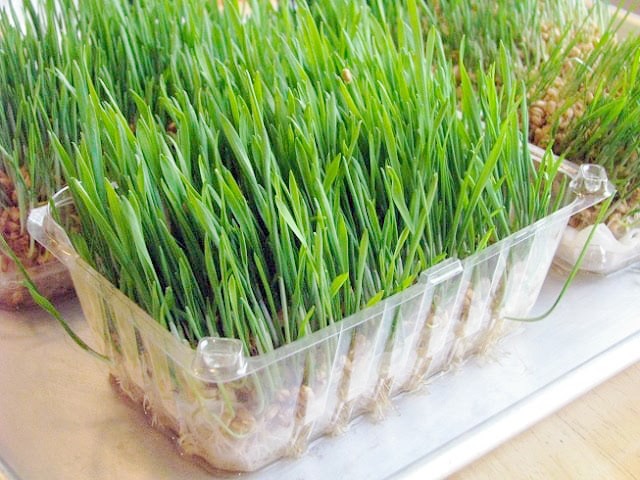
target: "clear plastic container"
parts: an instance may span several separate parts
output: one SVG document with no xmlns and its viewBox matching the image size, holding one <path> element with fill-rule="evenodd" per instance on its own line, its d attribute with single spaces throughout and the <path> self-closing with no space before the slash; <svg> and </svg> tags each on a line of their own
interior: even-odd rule
<svg viewBox="0 0 640 480">
<path fill-rule="evenodd" d="M 50 261 L 41 265 L 27 268 L 27 272 L 37 287 L 40 293 L 49 299 L 58 299 L 73 293 L 73 284 L 70 275 L 66 266 L 54 258 Z M 0 309 L 11 310 L 33 307 L 35 303 L 27 288 L 23 284 L 23 275 L 16 267 L 14 263 L 10 262 L 6 271 L 0 272 Z"/>
<path fill-rule="evenodd" d="M 526 316 L 536 299 L 569 216 L 611 195 L 612 189 L 603 171 L 598 179 L 583 176 L 589 169 L 582 169 L 572 181 L 573 188 L 561 209 L 465 260 L 449 259 L 424 272 L 416 285 L 352 316 L 265 355 L 246 358 L 237 339 L 204 338 L 195 350 L 176 338 L 77 256 L 62 228 L 51 217 L 48 205 L 32 212 L 29 219 L 29 232 L 69 267 L 84 314 L 102 351 L 110 358 L 110 373 L 121 391 L 143 407 L 156 427 L 172 432 L 183 452 L 206 460 L 213 468 L 232 471 L 254 471 L 284 456 L 301 455 L 311 441 L 323 435 L 342 432 L 356 416 L 365 413 L 382 416 L 394 395 L 420 387 L 428 378 L 460 364 L 472 354 L 486 350 L 512 323 L 505 318 Z M 59 207 L 72 204 L 70 197 L 64 190 L 53 199 Z"/>
</svg>

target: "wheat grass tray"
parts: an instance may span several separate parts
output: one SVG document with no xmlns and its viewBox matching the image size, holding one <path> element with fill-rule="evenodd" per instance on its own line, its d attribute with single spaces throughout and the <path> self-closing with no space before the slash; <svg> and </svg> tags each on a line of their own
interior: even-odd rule
<svg viewBox="0 0 640 480">
<path fill-rule="evenodd" d="M 543 313 L 554 302 L 565 281 L 564 273 L 554 272 L 543 280 L 568 216 L 611 194 L 611 188 L 591 188 L 591 169 L 587 167 L 573 182 L 577 199 L 548 217 L 461 263 L 456 260 L 427 271 L 412 288 L 270 357 L 246 360 L 232 342 L 205 341 L 193 353 L 163 331 L 76 258 L 60 228 L 38 209 L 34 215 L 35 236 L 70 268 L 83 309 L 74 298 L 60 304 L 64 316 L 84 339 L 99 338 L 93 347 L 112 358 L 110 384 L 104 366 L 74 346 L 59 326 L 39 310 L 0 313 L 0 480 L 67 478 L 117 479 L 294 478 L 441 478 L 457 470 L 616 373 L 640 359 L 640 270 L 634 256 L 611 276 L 593 276 L 582 272 L 556 310 L 542 322 L 507 322 L 514 334 L 502 336 L 503 319 Z M 218 408 L 222 402 L 235 404 L 228 422 Z M 211 465 L 255 473 L 233 474 L 210 470 Z M 187 452 L 207 460 L 199 463 L 179 452 Z M 55 201 L 67 208 L 63 192 Z M 241 419 L 243 410 L 260 413 Z M 427 316 L 431 304 L 440 306 Z M 541 286 L 543 291 L 529 313 Z"/>
<path fill-rule="evenodd" d="M 520 333 L 503 338 L 490 355 L 475 358 L 456 373 L 435 378 L 419 393 L 405 395 L 395 401 L 395 407 L 383 422 L 377 423 L 363 417 L 340 437 L 324 437 L 312 443 L 306 455 L 299 459 L 280 461 L 256 473 L 232 478 L 261 479 L 368 478 L 440 478 L 455 471 L 640 359 L 640 271 L 636 267 L 608 277 L 578 276 L 560 306 L 543 322 L 523 325 Z M 225 478 L 180 457 L 170 439 L 153 429 L 136 407 L 121 401 L 105 377 L 102 365 L 85 359 L 87 354 L 74 347 L 59 327 L 42 313 L 5 313 L 0 318 L 0 437 L 0 478 L 33 480 L 57 478 L 128 479 L 200 479 Z M 533 313 L 543 311 L 554 300 L 565 278 L 553 272 L 545 283 Z M 89 338 L 88 329 L 76 300 L 69 300 L 61 307 L 76 329 Z"/>
</svg>

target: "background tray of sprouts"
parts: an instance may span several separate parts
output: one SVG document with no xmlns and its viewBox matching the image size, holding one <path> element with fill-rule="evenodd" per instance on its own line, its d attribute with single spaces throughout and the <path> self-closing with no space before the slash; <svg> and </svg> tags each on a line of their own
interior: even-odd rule
<svg viewBox="0 0 640 480">
<path fill-rule="evenodd" d="M 59 166 L 50 149 L 48 130 L 55 130 L 62 138 L 75 139 L 78 132 L 70 96 L 61 91 L 52 66 L 62 66 L 69 58 L 69 49 L 56 48 L 58 41 L 55 29 L 41 28 L 55 15 L 52 9 L 47 19 L 41 11 L 37 13 L 30 2 L 0 2 L 0 234 L 29 272 L 42 294 L 50 298 L 59 297 L 73 291 L 71 280 L 65 267 L 29 237 L 26 227 L 26 219 L 30 209 L 45 202 L 64 184 Z M 9 255 L 2 249 L 0 253 L 0 308 L 13 309 L 33 305 L 32 298 L 22 283 L 23 276 Z"/>
<path fill-rule="evenodd" d="M 107 86 L 124 114 L 133 120 L 135 109 L 133 93 L 144 95 L 147 81 L 159 77 L 170 57 L 169 38 L 160 39 L 158 32 L 173 33 L 164 27 L 173 20 L 173 12 L 165 5 L 157 2 L 138 9 L 130 9 L 128 19 L 116 0 L 109 9 L 102 2 L 84 2 L 81 6 L 72 0 L 1 0 L 0 8 L 0 234 L 24 266 L 42 294 L 51 299 L 74 292 L 67 270 L 40 245 L 31 239 L 26 229 L 26 219 L 30 209 L 47 202 L 66 183 L 52 138 L 69 151 L 81 135 L 80 113 L 77 102 L 64 77 L 70 76 L 76 62 L 82 61 L 93 80 Z M 32 297 L 23 285 L 23 276 L 7 252 L 2 250 L 0 254 L 0 307 L 12 309 L 33 305 Z M 140 15 L 152 16 L 143 19 Z"/>
<path fill-rule="evenodd" d="M 581 266 L 581 270 L 603 274 L 613 273 L 640 260 L 640 137 L 637 125 L 640 117 L 640 82 L 638 76 L 640 57 L 639 17 L 607 2 L 574 0 L 516 1 L 511 0 L 445 1 L 423 1 L 421 10 L 425 25 L 435 25 L 442 33 L 446 51 L 455 59 L 461 56 L 460 39 L 466 38 L 464 57 L 488 64 L 498 57 L 501 47 L 513 64 L 518 78 L 526 83 L 529 106 L 529 140 L 536 146 L 548 148 L 578 164 L 594 162 L 605 167 L 618 191 L 602 224 L 598 226 Z M 572 219 L 558 250 L 557 263 L 565 268 L 574 265 L 595 222 L 596 212 L 591 208 Z M 398 4 L 381 2 L 377 11 L 392 19 Z M 617 5 L 637 11 L 638 1 L 621 2 Z"/>
<path fill-rule="evenodd" d="M 609 39 L 604 35 L 600 36 L 600 43 L 593 43 L 593 60 L 588 56 L 588 63 L 593 63 L 588 80 L 579 80 L 586 75 L 583 70 L 575 74 L 575 78 L 596 94 L 588 94 L 583 116 L 576 124 L 566 140 L 568 155 L 572 158 L 586 158 L 604 165 L 611 174 L 620 193 L 612 205 L 604 223 L 598 225 L 584 256 L 581 269 L 592 273 L 611 274 L 640 261 L 640 129 L 637 122 L 640 117 L 640 79 L 637 72 L 640 67 L 640 16 L 612 9 L 613 18 L 622 18 L 623 22 L 615 26 L 616 36 Z M 567 267 L 575 262 L 594 222 L 595 213 L 590 209 L 571 222 L 564 234 L 557 255 L 558 263 Z M 593 42 L 598 39 L 599 29 L 595 29 Z"/>
</svg>

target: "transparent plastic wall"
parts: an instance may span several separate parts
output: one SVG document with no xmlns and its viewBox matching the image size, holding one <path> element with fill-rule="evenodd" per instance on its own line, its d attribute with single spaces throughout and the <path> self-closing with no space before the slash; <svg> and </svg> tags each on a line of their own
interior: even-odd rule
<svg viewBox="0 0 640 480">
<path fill-rule="evenodd" d="M 58 299 L 73 292 L 73 285 L 67 267 L 55 259 L 44 264 L 35 266 L 27 269 L 29 275 L 41 294 L 50 299 Z M 4 270 L 0 270 L 0 309 L 13 310 L 31 307 L 35 304 L 28 290 L 23 284 L 23 275 L 12 261 L 2 265 Z"/>
<path fill-rule="evenodd" d="M 449 259 L 424 272 L 415 285 L 335 324 L 262 356 L 244 357 L 240 343 L 234 339 L 204 338 L 195 350 L 174 337 L 76 255 L 64 231 L 51 217 L 48 206 L 32 212 L 29 219 L 29 232 L 57 256 L 69 269 L 84 313 L 104 354 L 110 358 L 110 372 L 119 389 L 142 406 L 156 427 L 173 432 L 183 452 L 200 457 L 219 470 L 254 471 L 282 457 L 302 454 L 311 440 L 343 431 L 355 417 L 366 412 L 381 418 L 394 395 L 420 387 L 428 378 L 461 364 L 470 355 L 485 350 L 502 335 L 511 318 L 525 317 L 535 302 L 569 217 L 612 194 L 604 172 L 583 168 L 572 181 L 572 193 L 560 210 L 465 260 Z M 71 198 L 63 191 L 54 199 L 62 216 Z"/>
</svg>

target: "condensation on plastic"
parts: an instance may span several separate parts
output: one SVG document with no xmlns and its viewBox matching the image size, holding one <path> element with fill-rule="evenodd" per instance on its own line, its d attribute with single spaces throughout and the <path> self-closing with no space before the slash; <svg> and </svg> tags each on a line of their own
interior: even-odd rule
<svg viewBox="0 0 640 480">
<path fill-rule="evenodd" d="M 56 259 L 43 264 L 27 268 L 27 272 L 41 294 L 51 300 L 60 298 L 73 292 L 73 284 L 67 267 Z M 22 274 L 17 268 L 14 263 L 10 261 L 8 270 L 0 273 L 0 309 L 7 310 L 14 310 L 31 307 L 35 305 L 31 295 L 23 283 L 24 279 Z"/>
<path fill-rule="evenodd" d="M 51 217 L 48 205 L 31 213 L 28 231 L 69 267 L 81 306 L 102 351 L 111 359 L 110 372 L 122 392 L 140 404 L 158 428 L 172 432 L 184 453 L 198 457 L 217 469 L 233 471 L 254 471 L 282 457 L 303 454 L 309 442 L 321 436 L 343 432 L 355 417 L 366 412 L 380 418 L 394 395 L 420 387 L 429 378 L 453 368 L 473 354 L 484 351 L 502 335 L 511 318 L 525 317 L 535 302 L 569 217 L 610 195 L 613 191 L 604 174 L 595 189 L 585 188 L 583 172 L 576 175 L 573 190 L 560 210 L 464 260 L 449 259 L 425 271 L 415 285 L 343 320 L 265 355 L 245 358 L 238 340 L 204 338 L 195 350 L 171 334 L 88 265 L 74 251 L 65 232 Z M 72 199 L 63 190 L 54 199 L 62 215 Z"/>
</svg>

